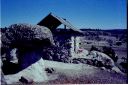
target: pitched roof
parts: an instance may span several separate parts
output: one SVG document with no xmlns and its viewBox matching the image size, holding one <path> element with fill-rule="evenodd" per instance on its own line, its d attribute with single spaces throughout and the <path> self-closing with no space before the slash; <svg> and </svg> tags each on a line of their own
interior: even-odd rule
<svg viewBox="0 0 128 85">
<path fill-rule="evenodd" d="M 59 25 L 64 24 L 65 25 L 72 30 L 76 32 L 82 33 L 82 31 L 73 26 L 71 23 L 60 17 L 56 16 L 51 13 L 50 14 L 46 16 L 43 20 L 40 21 L 37 25 L 45 26 L 49 28 L 51 30 L 55 30 Z"/>
</svg>

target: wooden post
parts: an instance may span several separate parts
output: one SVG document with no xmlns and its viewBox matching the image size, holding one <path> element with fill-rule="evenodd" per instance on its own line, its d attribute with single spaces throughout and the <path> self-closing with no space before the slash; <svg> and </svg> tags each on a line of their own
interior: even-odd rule
<svg viewBox="0 0 128 85">
<path fill-rule="evenodd" d="M 77 44 L 76 40 L 76 36 L 74 36 L 74 52 L 76 52 L 76 42 Z"/>
<path fill-rule="evenodd" d="M 66 25 L 64 25 L 64 29 L 66 29 Z M 65 19 L 64 19 L 65 21 L 67 20 Z"/>
</svg>

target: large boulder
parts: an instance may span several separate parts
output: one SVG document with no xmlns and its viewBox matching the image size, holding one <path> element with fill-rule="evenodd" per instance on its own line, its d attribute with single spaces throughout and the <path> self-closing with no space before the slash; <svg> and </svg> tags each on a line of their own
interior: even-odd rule
<svg viewBox="0 0 128 85">
<path fill-rule="evenodd" d="M 105 66 L 103 67 L 109 68 L 113 68 L 111 67 L 115 66 L 115 64 L 113 60 L 107 55 L 101 52 L 95 51 L 91 51 L 87 57 L 94 60 L 99 61 Z"/>
<path fill-rule="evenodd" d="M 115 66 L 114 61 L 107 55 L 101 52 L 97 51 L 90 51 L 90 52 L 86 50 L 84 50 L 80 53 L 76 54 L 76 57 L 73 58 L 73 62 L 77 63 L 77 60 L 82 63 L 85 63 L 99 67 L 103 67 L 103 66 L 107 68 Z"/>
<path fill-rule="evenodd" d="M 43 26 L 34 25 L 26 24 L 14 24 L 6 28 L 1 29 L 1 48 L 2 60 L 3 64 L 2 69 L 4 74 L 13 74 L 18 72 L 26 68 L 32 64 L 36 62 L 42 58 L 40 57 L 44 57 L 43 56 L 42 50 L 46 48 L 54 45 L 53 35 L 52 35 L 51 31 L 47 28 Z"/>
<path fill-rule="evenodd" d="M 107 55 L 104 53 L 97 51 L 92 51 L 88 52 L 87 50 L 82 50 L 84 51 L 79 54 L 76 54 L 77 57 L 75 57 L 72 59 L 72 63 L 76 63 L 77 64 L 82 63 L 92 65 L 98 67 L 105 68 L 107 70 L 111 70 L 115 72 L 123 74 L 117 66 L 116 68 L 116 66 L 112 58 L 111 58 Z"/>
</svg>

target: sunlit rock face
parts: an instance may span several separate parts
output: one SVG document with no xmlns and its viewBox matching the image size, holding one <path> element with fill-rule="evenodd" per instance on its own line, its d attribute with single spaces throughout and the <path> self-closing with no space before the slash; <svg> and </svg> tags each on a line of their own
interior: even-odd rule
<svg viewBox="0 0 128 85">
<path fill-rule="evenodd" d="M 6 81 L 4 77 L 3 71 L 0 69 L 0 73 L 1 73 L 0 78 L 0 82 L 1 80 L 0 84 L 2 85 L 6 85 Z M 0 68 L 2 67 L 3 63 L 2 64 L 1 55 L 0 57 Z"/>
<path fill-rule="evenodd" d="M 21 77 L 22 77 L 28 81 L 32 80 L 30 81 L 35 82 L 42 82 L 48 80 L 45 70 L 44 71 L 45 67 L 44 62 L 42 58 L 41 59 L 34 63 L 30 65 L 30 66 L 23 70 L 15 74 L 11 75 L 7 75 L 6 74 L 5 79 L 8 84 L 13 84 L 20 81 Z"/>
</svg>

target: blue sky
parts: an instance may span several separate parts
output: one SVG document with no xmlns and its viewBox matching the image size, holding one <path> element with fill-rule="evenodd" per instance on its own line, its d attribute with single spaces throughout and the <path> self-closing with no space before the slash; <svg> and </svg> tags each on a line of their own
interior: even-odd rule
<svg viewBox="0 0 128 85">
<path fill-rule="evenodd" d="M 10 25 L 16 23 L 25 23 L 36 24 L 48 14 L 51 12 L 58 16 L 65 18 L 70 22 L 76 27 L 81 28 L 90 28 L 111 29 L 115 29 L 117 28 L 126 29 L 126 0 L 1 0 L 1 27 L 9 26 Z"/>
</svg>

